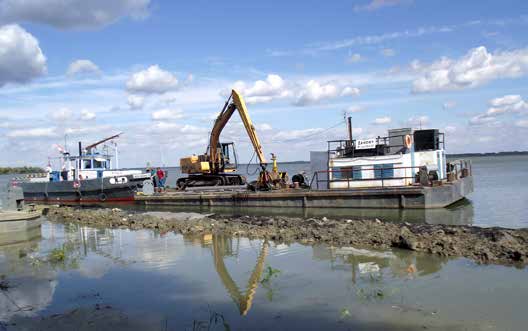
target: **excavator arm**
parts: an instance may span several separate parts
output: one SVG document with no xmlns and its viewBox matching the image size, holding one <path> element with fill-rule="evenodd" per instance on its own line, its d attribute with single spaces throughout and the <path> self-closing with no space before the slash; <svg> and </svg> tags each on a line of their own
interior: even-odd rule
<svg viewBox="0 0 528 331">
<path fill-rule="evenodd" d="M 263 150 L 249 115 L 244 99 L 237 91 L 233 89 L 229 98 L 226 102 L 221 112 L 215 121 L 210 137 L 209 151 L 211 163 L 212 163 L 214 167 L 220 163 L 220 156 L 217 149 L 221 133 L 235 111 L 238 110 L 241 119 L 252 144 L 260 164 L 263 169 L 266 167 L 267 163 Z"/>
</svg>

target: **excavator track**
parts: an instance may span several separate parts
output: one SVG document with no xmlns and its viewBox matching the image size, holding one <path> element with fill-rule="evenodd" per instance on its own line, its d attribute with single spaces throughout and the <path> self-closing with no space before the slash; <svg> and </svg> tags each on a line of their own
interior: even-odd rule
<svg viewBox="0 0 528 331">
<path fill-rule="evenodd" d="M 184 189 L 187 187 L 193 187 L 216 186 L 226 186 L 245 185 L 247 182 L 245 177 L 237 174 L 200 174 L 196 175 L 190 175 L 187 177 L 179 178 L 177 182 L 178 189 Z"/>
</svg>

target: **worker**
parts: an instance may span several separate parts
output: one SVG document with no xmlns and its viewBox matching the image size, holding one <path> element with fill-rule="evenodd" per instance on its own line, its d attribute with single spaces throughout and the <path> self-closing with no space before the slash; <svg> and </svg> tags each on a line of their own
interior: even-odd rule
<svg viewBox="0 0 528 331">
<path fill-rule="evenodd" d="M 165 171 L 164 171 L 159 167 L 158 167 L 156 172 L 156 176 L 158 180 L 158 191 L 160 192 L 164 189 L 165 179 L 166 181 Z"/>
</svg>

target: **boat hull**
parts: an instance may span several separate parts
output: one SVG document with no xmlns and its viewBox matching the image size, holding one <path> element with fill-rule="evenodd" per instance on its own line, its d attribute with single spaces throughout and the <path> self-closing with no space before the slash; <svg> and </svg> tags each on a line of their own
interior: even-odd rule
<svg viewBox="0 0 528 331">
<path fill-rule="evenodd" d="M 137 190 L 141 188 L 145 178 L 139 176 L 127 175 L 127 176 L 99 178 L 81 181 L 78 188 L 73 181 L 45 182 L 23 182 L 17 184 L 23 189 L 24 198 L 26 202 L 33 202 L 59 204 L 63 203 L 68 204 L 74 203 L 87 204 L 85 203 L 130 202 L 134 201 L 134 196 Z"/>
</svg>

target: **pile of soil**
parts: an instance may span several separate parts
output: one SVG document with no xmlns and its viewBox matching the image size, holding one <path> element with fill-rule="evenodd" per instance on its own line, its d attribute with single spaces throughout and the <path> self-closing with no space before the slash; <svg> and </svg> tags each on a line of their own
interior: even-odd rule
<svg viewBox="0 0 528 331">
<path fill-rule="evenodd" d="M 393 247 L 434 254 L 447 257 L 466 257 L 481 263 L 494 263 L 522 265 L 528 264 L 528 229 L 486 228 L 471 226 L 434 225 L 384 222 L 379 220 L 350 220 L 307 218 L 249 216 L 231 217 L 190 213 L 132 213 L 117 209 L 77 209 L 69 207 L 51 207 L 47 216 L 51 221 L 79 223 L 96 227 L 128 228 L 133 229 L 155 229 L 161 232 L 172 231 L 187 235 L 220 234 L 265 239 L 286 243 L 297 242 L 305 244 L 325 243 L 336 246 L 353 246 L 357 248 L 374 248 L 387 249 Z"/>
</svg>

